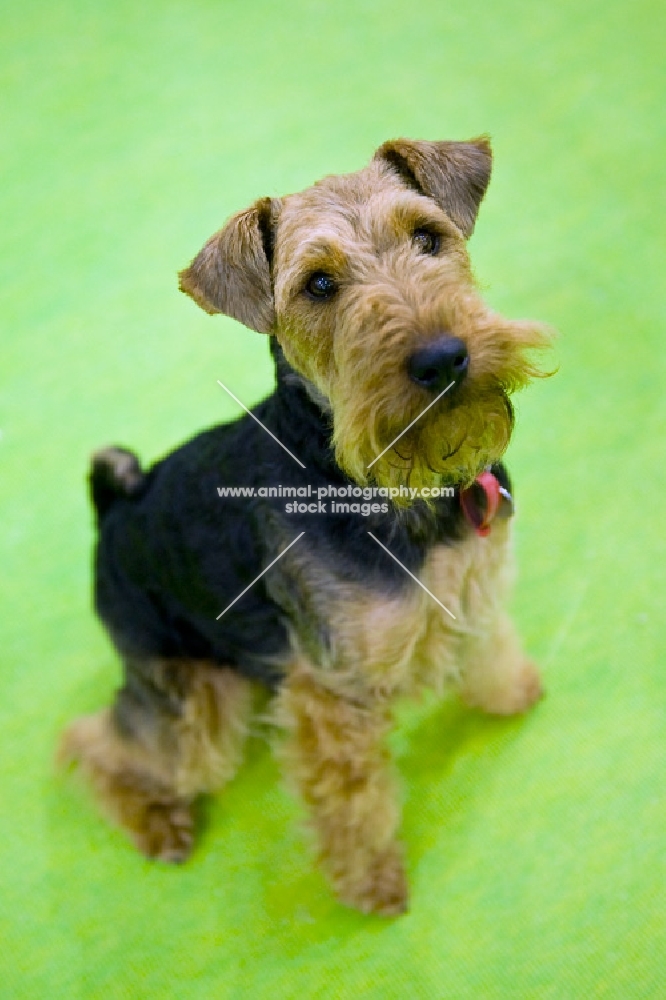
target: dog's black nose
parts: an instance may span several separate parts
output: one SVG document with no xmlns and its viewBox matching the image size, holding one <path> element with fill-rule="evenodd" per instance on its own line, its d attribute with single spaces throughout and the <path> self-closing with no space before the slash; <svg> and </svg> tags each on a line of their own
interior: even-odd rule
<svg viewBox="0 0 666 1000">
<path fill-rule="evenodd" d="M 434 392 L 440 392 L 453 383 L 457 385 L 462 382 L 468 369 L 469 357 L 465 343 L 459 338 L 451 336 L 443 336 L 427 346 L 419 349 L 409 357 L 407 366 L 409 377 L 418 385 Z"/>
</svg>

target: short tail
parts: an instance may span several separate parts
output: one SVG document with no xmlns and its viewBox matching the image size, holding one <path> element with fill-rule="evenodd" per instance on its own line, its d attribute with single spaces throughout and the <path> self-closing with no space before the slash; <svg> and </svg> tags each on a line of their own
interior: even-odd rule
<svg viewBox="0 0 666 1000">
<path fill-rule="evenodd" d="M 91 497 L 100 522 L 119 498 L 130 498 L 136 496 L 141 490 L 146 478 L 135 454 L 124 448 L 112 446 L 100 450 L 92 455 L 89 477 L 89 484 Z"/>
</svg>

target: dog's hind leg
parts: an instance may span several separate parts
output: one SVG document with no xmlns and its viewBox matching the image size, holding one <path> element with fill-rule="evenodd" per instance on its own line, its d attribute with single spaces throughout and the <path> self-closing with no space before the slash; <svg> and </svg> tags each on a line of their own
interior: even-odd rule
<svg viewBox="0 0 666 1000">
<path fill-rule="evenodd" d="M 150 660 L 127 663 L 126 682 L 118 693 L 112 707 L 75 721 L 62 736 L 59 755 L 62 762 L 77 761 L 109 817 L 129 833 L 137 847 L 149 857 L 171 862 L 185 861 L 192 848 L 194 837 L 193 803 L 197 795 L 218 789 L 233 777 L 240 763 L 253 701 L 251 684 L 233 670 L 189 660 Z"/>
</svg>

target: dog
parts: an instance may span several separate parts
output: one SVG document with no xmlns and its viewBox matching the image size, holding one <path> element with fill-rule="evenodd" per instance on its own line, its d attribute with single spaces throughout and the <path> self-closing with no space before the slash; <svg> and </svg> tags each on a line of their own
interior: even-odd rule
<svg viewBox="0 0 666 1000">
<path fill-rule="evenodd" d="M 111 707 L 73 722 L 62 738 L 61 759 L 79 762 L 107 812 L 148 857 L 181 863 L 193 849 L 195 799 L 220 788 L 236 774 L 259 688 L 270 692 L 272 717 L 284 734 L 278 749 L 287 778 L 306 807 L 323 870 L 341 901 L 365 913 L 400 915 L 408 905 L 396 779 L 386 745 L 394 703 L 428 688 L 442 693 L 453 686 L 467 703 L 490 713 L 520 713 L 535 703 L 543 693 L 538 671 L 525 654 L 505 607 L 510 582 L 511 484 L 501 460 L 514 427 L 510 394 L 544 373 L 533 358 L 551 336 L 540 323 L 507 320 L 488 308 L 475 287 L 467 247 L 491 174 L 491 143 L 483 137 L 465 142 L 388 140 L 357 173 L 327 177 L 299 194 L 258 200 L 212 236 L 180 277 L 180 286 L 204 311 L 228 315 L 269 338 L 276 369 L 276 391 L 236 421 L 204 431 L 144 472 L 132 451 L 114 446 L 94 454 L 89 481 L 99 529 L 95 563 L 95 607 L 123 662 L 123 681 Z"/>
</svg>

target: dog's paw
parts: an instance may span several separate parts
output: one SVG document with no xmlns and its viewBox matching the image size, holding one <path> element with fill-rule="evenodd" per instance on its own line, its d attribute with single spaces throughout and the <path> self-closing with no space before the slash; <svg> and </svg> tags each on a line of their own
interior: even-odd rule
<svg viewBox="0 0 666 1000">
<path fill-rule="evenodd" d="M 408 911 L 408 885 L 401 856 L 398 848 L 392 848 L 371 860 L 359 875 L 340 878 L 336 880 L 336 888 L 338 896 L 343 903 L 366 914 L 372 913 L 383 916 L 398 916 Z"/>
<path fill-rule="evenodd" d="M 156 777 L 134 760 L 126 745 L 121 742 L 111 722 L 110 711 L 104 710 L 93 715 L 77 719 L 64 733 L 59 746 L 57 759 L 61 765 L 77 762 L 107 816 L 128 833 L 136 847 L 147 857 L 172 863 L 184 862 L 192 851 L 195 828 L 191 802 L 175 793 L 163 780 Z"/>
<path fill-rule="evenodd" d="M 483 686 L 477 685 L 474 690 L 464 687 L 461 693 L 467 705 L 478 708 L 489 714 L 508 715 L 518 714 L 526 711 L 544 696 L 544 691 L 538 669 L 532 661 L 523 660 L 518 667 L 504 675 L 494 674 L 490 677 L 491 683 Z"/>
<path fill-rule="evenodd" d="M 130 832 L 137 848 L 150 859 L 175 864 L 183 863 L 190 856 L 194 843 L 194 822 L 191 807 L 178 799 L 170 801 L 157 801 L 147 803 L 141 817 L 141 824 L 137 823 Z"/>
<path fill-rule="evenodd" d="M 531 661 L 525 660 L 513 676 L 509 678 L 506 689 L 500 692 L 491 708 L 486 709 L 496 714 L 509 715 L 525 712 L 543 697 L 544 691 L 540 675 L 536 665 Z"/>
</svg>

